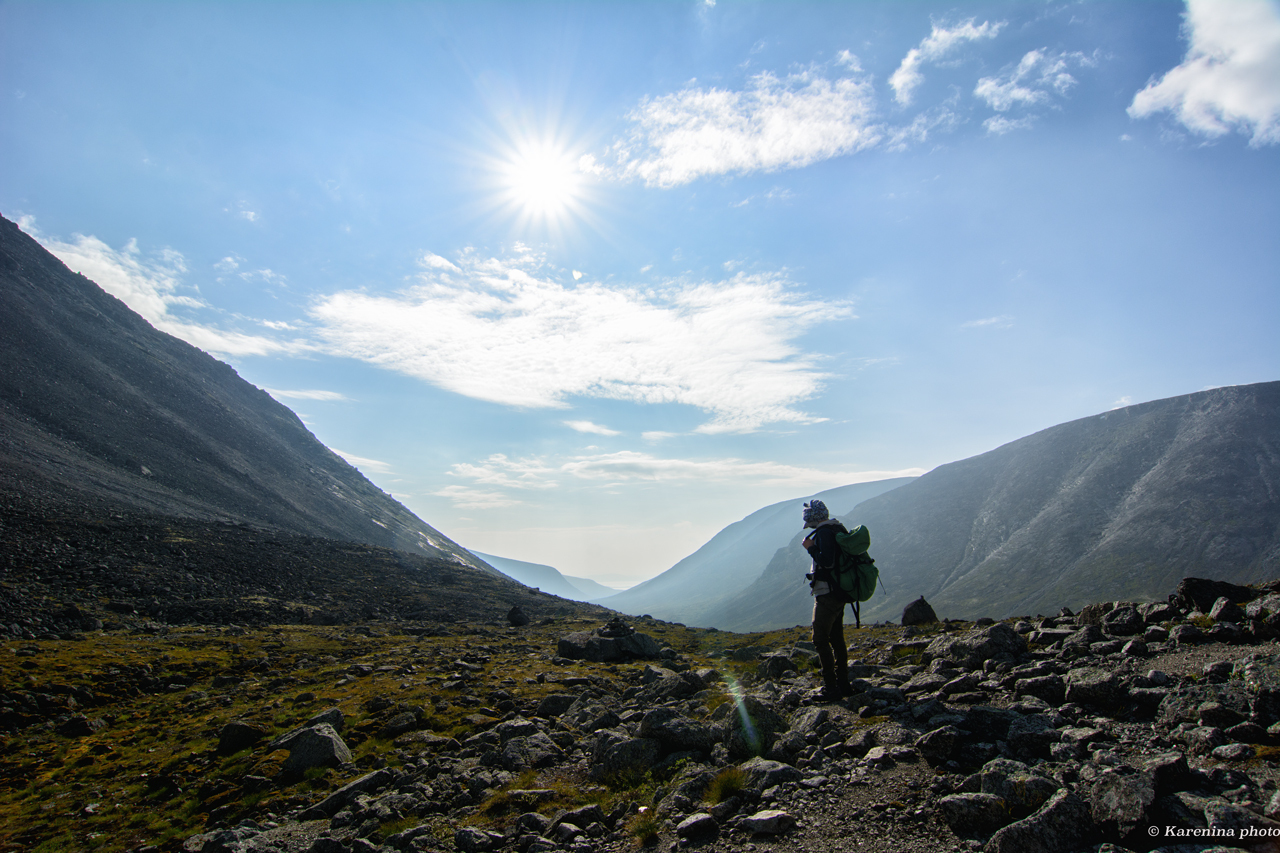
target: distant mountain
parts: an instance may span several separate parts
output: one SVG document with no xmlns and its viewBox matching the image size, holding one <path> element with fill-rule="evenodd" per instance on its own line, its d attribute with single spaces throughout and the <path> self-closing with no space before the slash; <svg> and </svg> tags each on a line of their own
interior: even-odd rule
<svg viewBox="0 0 1280 853">
<path fill-rule="evenodd" d="M 1045 614 L 1099 600 L 1153 600 L 1162 598 L 1185 576 L 1199 576 L 1249 584 L 1280 576 L 1280 382 L 1216 389 L 1123 408 L 1053 427 L 972 458 L 942 466 L 905 486 L 861 504 L 845 521 L 868 525 L 885 588 L 863 606 L 863 619 L 898 620 L 905 604 L 923 594 L 941 617 L 966 618 Z M 807 623 L 813 607 L 803 577 L 809 562 L 797 537 L 775 555 L 756 582 L 707 616 L 706 624 L 739 632 Z"/>
<path fill-rule="evenodd" d="M 582 592 L 585 597 L 584 600 L 593 602 L 617 594 L 622 590 L 606 586 L 590 579 L 565 575 L 565 578 Z"/>
<path fill-rule="evenodd" d="M 833 514 L 848 512 L 861 502 L 909 483 L 913 478 L 895 478 L 840 487 L 812 495 L 770 505 L 723 529 L 697 551 L 658 576 L 616 595 L 594 601 L 604 606 L 629 614 L 649 614 L 661 619 L 701 626 L 713 626 L 709 620 L 728 601 L 758 578 L 778 549 L 785 544 L 802 525 L 801 512 L 803 503 L 815 497 L 824 501 Z"/>
<path fill-rule="evenodd" d="M 564 598 L 577 601 L 589 601 L 619 592 L 587 579 L 569 578 L 551 566 L 495 556 L 472 550 L 472 554 L 505 575 L 529 587 Z M 602 590 L 602 594 L 595 591 Z"/>
<path fill-rule="evenodd" d="M 292 411 L 206 353 L 156 329 L 93 282 L 71 271 L 9 220 L 0 218 L 0 473 L 0 488 L 63 500 L 89 499 L 146 513 L 249 524 L 290 533 L 364 543 L 416 553 L 491 572 L 487 566 L 421 520 L 317 440 Z"/>
</svg>

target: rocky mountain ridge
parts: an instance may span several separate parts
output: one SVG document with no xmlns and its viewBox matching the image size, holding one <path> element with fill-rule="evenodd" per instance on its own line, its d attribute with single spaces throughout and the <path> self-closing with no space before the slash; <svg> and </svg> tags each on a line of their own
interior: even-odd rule
<svg viewBox="0 0 1280 853">
<path fill-rule="evenodd" d="M 287 533 L 352 541 L 447 559 L 483 571 L 492 570 L 418 518 L 316 439 L 291 410 L 240 378 L 230 366 L 157 329 L 85 277 L 72 272 L 10 221 L 0 217 L 0 392 L 0 486 L 72 502 L 93 498 L 130 511 L 269 527 Z"/>
<path fill-rule="evenodd" d="M 835 511 L 848 525 L 867 524 L 883 585 L 863 607 L 863 619 L 896 619 L 908 602 L 923 594 L 941 615 L 962 618 L 1050 612 L 1100 599 L 1159 600 L 1184 577 L 1207 574 L 1240 584 L 1280 575 L 1280 382 L 1222 388 L 1131 406 L 1056 426 L 972 458 L 945 465 L 901 487 L 861 502 L 853 512 Z M 774 555 L 756 582 L 704 614 L 705 624 L 731 630 L 761 630 L 807 622 L 813 605 L 803 578 L 810 565 L 797 535 Z"/>
</svg>

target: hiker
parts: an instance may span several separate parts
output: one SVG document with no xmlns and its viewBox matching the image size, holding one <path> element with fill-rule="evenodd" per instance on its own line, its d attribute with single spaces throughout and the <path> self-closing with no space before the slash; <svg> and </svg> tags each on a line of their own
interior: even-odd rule
<svg viewBox="0 0 1280 853">
<path fill-rule="evenodd" d="M 840 558 L 840 550 L 835 534 L 848 532 L 842 523 L 829 517 L 828 509 L 821 500 L 814 499 L 804 505 L 803 514 L 804 527 L 814 529 L 802 542 L 813 560 L 813 571 L 806 575 L 814 599 L 813 622 L 813 639 L 821 665 L 824 687 L 820 696 L 821 701 L 834 701 L 852 694 L 848 668 L 848 655 L 843 632 L 844 599 L 833 591 L 833 572 Z"/>
</svg>

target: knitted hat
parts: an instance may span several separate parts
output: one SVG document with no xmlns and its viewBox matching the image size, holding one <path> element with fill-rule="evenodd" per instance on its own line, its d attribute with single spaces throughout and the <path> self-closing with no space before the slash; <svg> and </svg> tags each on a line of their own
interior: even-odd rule
<svg viewBox="0 0 1280 853">
<path fill-rule="evenodd" d="M 803 505 L 803 520 L 806 525 L 812 523 L 828 520 L 829 516 L 828 509 L 821 500 L 815 499 Z"/>
</svg>

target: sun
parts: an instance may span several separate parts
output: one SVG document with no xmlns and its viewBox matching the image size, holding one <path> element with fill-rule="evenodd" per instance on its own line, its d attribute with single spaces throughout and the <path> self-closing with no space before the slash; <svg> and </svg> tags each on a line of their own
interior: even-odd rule
<svg viewBox="0 0 1280 853">
<path fill-rule="evenodd" d="M 503 177 L 509 202 L 527 217 L 553 219 L 562 217 L 573 210 L 581 200 L 583 191 L 583 175 L 574 156 L 561 146 L 547 142 L 528 142 L 515 149 L 504 164 Z"/>
</svg>

